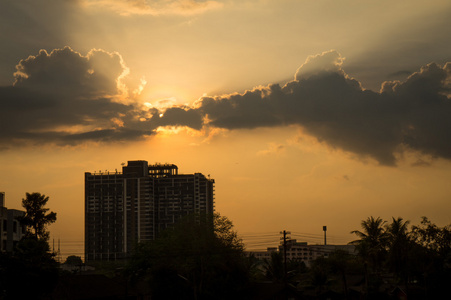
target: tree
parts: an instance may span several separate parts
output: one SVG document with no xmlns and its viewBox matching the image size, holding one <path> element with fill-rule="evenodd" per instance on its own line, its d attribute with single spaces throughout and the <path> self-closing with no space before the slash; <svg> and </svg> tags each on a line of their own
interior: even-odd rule
<svg viewBox="0 0 451 300">
<path fill-rule="evenodd" d="M 68 256 L 65 262 L 65 264 L 75 266 L 79 266 L 83 264 L 83 262 L 80 256 L 71 255 L 69 256 Z"/>
<path fill-rule="evenodd" d="M 23 238 L 17 245 L 14 253 L 9 256 L 3 257 L 3 261 L 0 261 L 0 265 L 4 268 L 0 278 L 0 287 L 4 297 L 2 298 L 0 293 L 0 299 L 49 299 L 49 297 L 56 285 L 58 280 L 58 264 L 54 259 L 54 254 L 50 252 L 50 248 L 46 240 L 31 238 Z"/>
<path fill-rule="evenodd" d="M 359 253 L 376 271 L 381 267 L 381 263 L 385 252 L 388 240 L 388 235 L 385 231 L 384 226 L 385 222 L 379 217 L 375 218 L 372 216 L 361 222 L 362 231 L 357 230 L 350 232 L 357 235 L 360 239 L 352 242 L 350 242 L 356 246 Z"/>
<path fill-rule="evenodd" d="M 161 233 L 159 237 L 154 241 L 139 244 L 127 268 L 128 272 L 132 279 L 138 280 L 147 279 L 150 284 L 153 299 L 229 299 L 235 297 L 247 281 L 247 269 L 243 251 L 244 247 L 241 241 L 233 230 L 233 224 L 225 217 L 216 214 L 212 217 L 197 215 L 187 216 L 177 222 L 174 226 Z"/>
<path fill-rule="evenodd" d="M 422 217 L 422 220 L 420 226 L 413 226 L 412 231 L 413 231 L 413 235 L 417 242 L 419 244 L 431 251 L 434 252 L 444 258 L 451 254 L 451 224 L 441 228 L 434 224 L 426 217 Z"/>
<path fill-rule="evenodd" d="M 267 279 L 269 279 L 275 282 L 282 282 L 284 277 L 283 256 L 282 252 L 275 251 L 271 253 L 271 257 L 268 261 L 268 259 L 264 259 L 264 268 L 266 275 Z"/>
<path fill-rule="evenodd" d="M 331 266 L 328 259 L 323 257 L 319 257 L 313 261 L 308 273 L 308 277 L 307 281 L 308 287 L 314 289 L 317 297 L 318 297 L 324 292 L 330 289 L 334 281 L 332 277 Z"/>
<path fill-rule="evenodd" d="M 40 239 L 48 241 L 49 237 L 49 233 L 46 229 L 47 225 L 56 222 L 56 212 L 49 212 L 48 214 L 49 209 L 45 207 L 49 199 L 49 197 L 39 193 L 26 193 L 26 198 L 22 199 L 22 206 L 25 208 L 26 212 L 25 216 L 21 217 L 19 221 L 27 227 L 26 237 L 32 237 L 36 239 Z"/>
<path fill-rule="evenodd" d="M 397 218 L 392 218 L 392 223 L 386 226 L 386 230 L 388 241 L 388 265 L 391 270 L 406 284 L 407 280 L 406 267 L 407 267 L 408 255 L 409 249 L 411 244 L 408 229 L 409 221 L 403 221 L 403 218 L 399 217 Z"/>
<path fill-rule="evenodd" d="M 363 259 L 363 263 L 365 275 L 365 293 L 370 293 L 376 291 L 382 282 L 379 272 L 380 272 L 386 251 L 387 241 L 387 234 L 383 226 L 385 222 L 379 217 L 375 218 L 371 216 L 361 222 L 362 231 L 355 230 L 355 231 L 350 232 L 357 235 L 360 239 L 350 243 L 355 245 L 361 259 Z M 372 273 L 368 272 L 372 269 Z"/>
<path fill-rule="evenodd" d="M 331 268 L 332 272 L 338 273 L 341 278 L 342 283 L 343 287 L 343 292 L 346 299 L 349 299 L 348 290 L 348 285 L 346 275 L 349 270 L 352 266 L 354 261 L 354 255 L 350 254 L 348 251 L 337 249 L 329 255 L 327 261 Z"/>
</svg>

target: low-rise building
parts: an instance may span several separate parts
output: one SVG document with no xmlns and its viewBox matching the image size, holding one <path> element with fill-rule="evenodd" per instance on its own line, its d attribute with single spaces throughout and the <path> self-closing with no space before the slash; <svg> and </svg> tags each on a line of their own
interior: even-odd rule
<svg viewBox="0 0 451 300">
<path fill-rule="evenodd" d="M 298 242 L 294 239 L 289 239 L 291 240 L 287 240 L 286 245 L 287 249 L 286 250 L 287 260 L 298 260 L 302 261 L 308 265 L 313 261 L 320 257 L 327 257 L 333 252 L 337 250 L 342 250 L 353 254 L 355 250 L 355 246 L 351 245 L 310 245 L 306 242 Z M 279 251 L 284 252 L 284 246 L 282 242 L 279 246 Z"/>
<path fill-rule="evenodd" d="M 293 260 L 302 261 L 308 266 L 315 260 L 320 257 L 327 257 L 333 252 L 337 250 L 345 251 L 353 255 L 356 247 L 352 245 L 310 245 L 306 242 L 298 242 L 294 238 L 286 241 L 286 257 L 288 261 Z M 269 248 L 265 251 L 248 251 L 248 255 L 252 255 L 260 260 L 269 259 L 271 258 L 271 253 L 276 252 L 284 253 L 284 246 L 282 241 L 278 247 L 273 247 Z"/>
<path fill-rule="evenodd" d="M 13 209 L 9 209 L 5 207 L 5 193 L 0 191 L 0 252 L 12 252 L 15 246 L 20 239 L 24 236 L 26 231 L 25 227 L 20 224 L 18 217 L 24 216 L 26 212 L 19 210 Z"/>
</svg>

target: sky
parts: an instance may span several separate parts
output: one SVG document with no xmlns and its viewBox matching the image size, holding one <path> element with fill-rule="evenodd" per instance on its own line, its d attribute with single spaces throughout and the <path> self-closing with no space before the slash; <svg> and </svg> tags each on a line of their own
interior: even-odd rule
<svg viewBox="0 0 451 300">
<path fill-rule="evenodd" d="M 121 170 L 121 163 L 133 160 L 177 164 L 181 173 L 200 172 L 215 179 L 215 209 L 230 219 L 249 247 L 263 247 L 254 237 L 290 230 L 295 238 L 313 243 L 322 243 L 322 226 L 327 226 L 328 243 L 342 244 L 356 239 L 349 232 L 360 228 L 360 221 L 374 215 L 388 221 L 399 216 L 417 225 L 424 215 L 441 227 L 451 222 L 451 2 L 446 0 L 417 1 L 295 0 L 133 0 L 3 0 L 0 6 L 0 190 L 6 193 L 6 207 L 19 209 L 26 192 L 40 192 L 50 197 L 48 207 L 57 213 L 58 221 L 50 227 L 52 238 L 61 240 L 67 252 L 82 246 L 84 231 L 84 172 Z M 276 239 L 261 240 L 271 246 L 279 243 Z"/>
</svg>

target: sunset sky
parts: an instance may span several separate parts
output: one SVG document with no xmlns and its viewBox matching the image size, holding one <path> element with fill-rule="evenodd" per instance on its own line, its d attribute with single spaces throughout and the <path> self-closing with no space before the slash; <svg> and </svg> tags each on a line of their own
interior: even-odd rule
<svg viewBox="0 0 451 300">
<path fill-rule="evenodd" d="M 200 172 L 216 180 L 215 210 L 231 219 L 243 237 L 287 230 L 310 237 L 309 242 L 321 242 L 322 226 L 327 225 L 329 243 L 347 243 L 355 238 L 349 232 L 359 228 L 361 219 L 377 215 L 386 220 L 400 216 L 418 225 L 422 215 L 441 226 L 451 223 L 451 1 L 285 0 L 44 0 L 3 0 L 0 4 L 0 191 L 6 192 L 6 207 L 20 209 L 25 192 L 40 192 L 50 197 L 49 208 L 57 213 L 58 221 L 50 227 L 51 236 L 64 242 L 82 243 L 84 232 L 84 172 L 121 170 L 121 163 L 133 160 L 177 164 L 181 173 Z"/>
</svg>

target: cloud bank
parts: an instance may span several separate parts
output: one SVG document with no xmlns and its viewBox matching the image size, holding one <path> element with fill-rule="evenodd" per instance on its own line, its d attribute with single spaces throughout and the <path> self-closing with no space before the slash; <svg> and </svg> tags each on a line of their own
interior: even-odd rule
<svg viewBox="0 0 451 300">
<path fill-rule="evenodd" d="M 153 0 L 155 1 L 139 0 L 126 1 L 120 0 L 82 0 L 82 3 L 87 7 L 102 8 L 106 8 L 119 14 L 124 16 L 135 15 L 194 15 L 204 13 L 205 11 L 222 8 L 223 4 L 221 2 L 209 0 L 210 1 L 188 0 Z"/>
<path fill-rule="evenodd" d="M 391 81 L 384 82 L 379 92 L 364 89 L 357 80 L 348 76 L 342 67 L 344 58 L 335 50 L 309 57 L 296 72 L 293 80 L 284 85 L 274 84 L 257 88 L 241 93 L 211 97 L 202 97 L 191 106 L 171 106 L 162 110 L 146 107 L 134 102 L 122 81 L 128 71 L 119 53 L 109 53 L 102 50 L 93 50 L 85 56 L 67 47 L 49 52 L 43 51 L 22 61 L 16 67 L 14 86 L 0 87 L 0 140 L 3 145 L 12 146 L 27 143 L 54 143 L 62 145 L 70 145 L 90 141 L 118 141 L 139 139 L 155 134 L 157 128 L 163 126 L 185 126 L 197 130 L 204 128 L 218 128 L 232 130 L 294 125 L 302 127 L 304 132 L 330 146 L 354 153 L 362 157 L 370 157 L 385 165 L 396 165 L 396 154 L 408 149 L 433 156 L 451 159 L 451 62 L 442 66 L 432 63 L 411 74 L 405 82 Z"/>
<path fill-rule="evenodd" d="M 6 147 L 11 147 L 22 144 L 55 143 L 62 145 L 72 144 L 87 140 L 102 141 L 108 141 L 134 139 L 152 134 L 152 130 L 142 124 L 141 114 L 148 113 L 141 111 L 134 105 L 125 103 L 128 93 L 120 78 L 126 75 L 128 71 L 119 54 L 106 52 L 102 50 L 93 50 L 84 56 L 68 47 L 47 53 L 44 49 L 36 55 L 20 61 L 16 67 L 15 82 L 13 86 L 0 87 L 0 143 Z"/>
</svg>

